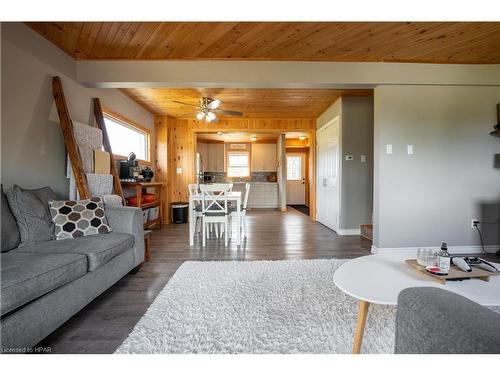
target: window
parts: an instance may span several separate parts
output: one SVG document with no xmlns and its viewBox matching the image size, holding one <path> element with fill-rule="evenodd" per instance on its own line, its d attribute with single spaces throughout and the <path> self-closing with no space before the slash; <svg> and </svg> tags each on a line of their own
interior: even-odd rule
<svg viewBox="0 0 500 375">
<path fill-rule="evenodd" d="M 287 180 L 292 181 L 297 181 L 302 180 L 302 157 L 300 156 L 287 156 Z"/>
<path fill-rule="evenodd" d="M 236 152 L 232 151 L 228 153 L 228 164 L 227 173 L 228 177 L 249 177 L 249 152 Z"/>
<path fill-rule="evenodd" d="M 126 121 L 105 113 L 104 116 L 104 121 L 114 155 L 120 157 L 127 157 L 133 151 L 139 160 L 150 161 L 149 144 L 149 133 L 143 129 Z"/>
</svg>

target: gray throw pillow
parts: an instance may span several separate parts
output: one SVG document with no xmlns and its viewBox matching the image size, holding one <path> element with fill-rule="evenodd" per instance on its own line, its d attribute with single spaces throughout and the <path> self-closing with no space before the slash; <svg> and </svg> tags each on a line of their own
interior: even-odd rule
<svg viewBox="0 0 500 375">
<path fill-rule="evenodd" d="M 103 234 L 111 232 L 105 213 L 104 204 L 101 197 L 94 197 L 89 199 L 74 201 L 49 201 L 50 213 L 55 224 L 55 232 L 57 240 L 61 240 L 97 234 Z"/>
<path fill-rule="evenodd" d="M 48 202 L 57 198 L 54 192 L 48 187 L 33 190 L 23 189 L 15 184 L 6 194 L 12 212 L 16 220 L 20 234 L 20 242 L 19 247 L 30 245 L 55 239 L 54 230 L 55 227 L 49 212 Z"/>
<path fill-rule="evenodd" d="M 12 213 L 6 197 L 3 191 L 3 185 L 1 191 L 1 252 L 5 252 L 18 247 L 20 242 L 20 237 L 19 230 L 17 225 L 16 220 Z"/>
</svg>

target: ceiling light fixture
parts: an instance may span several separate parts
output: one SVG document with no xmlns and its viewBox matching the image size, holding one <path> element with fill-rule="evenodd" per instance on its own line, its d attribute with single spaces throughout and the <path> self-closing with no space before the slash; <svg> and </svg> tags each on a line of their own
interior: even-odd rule
<svg viewBox="0 0 500 375">
<path fill-rule="evenodd" d="M 208 122 L 212 122 L 213 121 L 217 118 L 215 113 L 210 111 L 209 110 L 206 114 L 206 119 Z"/>
<path fill-rule="evenodd" d="M 225 134 L 224 133 L 220 131 L 216 133 L 218 134 L 217 135 L 221 136 L 221 135 Z"/>
<path fill-rule="evenodd" d="M 257 141 L 258 138 L 255 136 L 251 136 L 250 139 L 252 141 Z"/>
<path fill-rule="evenodd" d="M 196 118 L 201 121 L 202 120 L 205 118 L 205 113 L 203 112 L 199 112 L 196 114 Z"/>
<path fill-rule="evenodd" d="M 298 139 L 302 140 L 302 141 L 307 139 L 307 137 L 303 135 L 298 137 L 300 138 Z"/>
</svg>

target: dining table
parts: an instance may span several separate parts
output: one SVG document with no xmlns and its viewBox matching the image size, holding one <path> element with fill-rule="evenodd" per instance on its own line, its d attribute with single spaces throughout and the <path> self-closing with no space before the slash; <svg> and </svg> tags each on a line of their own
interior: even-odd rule
<svg viewBox="0 0 500 375">
<path fill-rule="evenodd" d="M 190 194 L 189 199 L 189 242 L 190 246 L 194 246 L 194 239 L 196 226 L 195 207 L 196 209 L 195 203 L 196 201 L 201 202 L 202 198 L 201 192 L 196 194 Z M 237 235 L 237 245 L 239 246 L 241 243 L 241 207 L 242 191 L 231 191 L 226 194 L 227 201 L 235 203 L 236 209 L 234 212 L 236 213 Z M 221 197 L 221 202 L 225 198 Z"/>
</svg>

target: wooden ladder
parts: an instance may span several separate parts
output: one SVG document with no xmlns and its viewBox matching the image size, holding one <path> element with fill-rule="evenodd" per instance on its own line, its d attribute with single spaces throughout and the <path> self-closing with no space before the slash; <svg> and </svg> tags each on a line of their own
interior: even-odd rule
<svg viewBox="0 0 500 375">
<path fill-rule="evenodd" d="M 59 118 L 65 144 L 68 154 L 80 199 L 87 199 L 91 197 L 90 190 L 79 150 L 73 132 L 73 123 L 69 114 L 65 98 L 61 80 L 58 76 L 54 76 L 52 81 L 53 93 Z M 123 200 L 124 198 L 122 189 L 114 161 L 111 147 L 105 125 L 101 106 L 98 98 L 94 98 L 94 112 L 97 124 L 103 135 L 103 144 L 105 151 L 110 154 L 110 170 L 113 177 L 113 185 L 115 194 L 119 195 Z"/>
<path fill-rule="evenodd" d="M 124 195 L 123 192 L 119 176 L 117 172 L 116 165 L 114 159 L 112 150 L 109 138 L 104 121 L 104 117 L 102 109 L 99 98 L 93 98 L 94 109 L 94 113 L 95 117 L 98 127 L 102 132 L 103 136 L 103 146 L 105 151 L 109 153 L 110 157 L 110 170 L 113 177 L 113 186 L 115 194 L 120 196 L 122 199 L 122 203 L 125 203 Z"/>
</svg>

